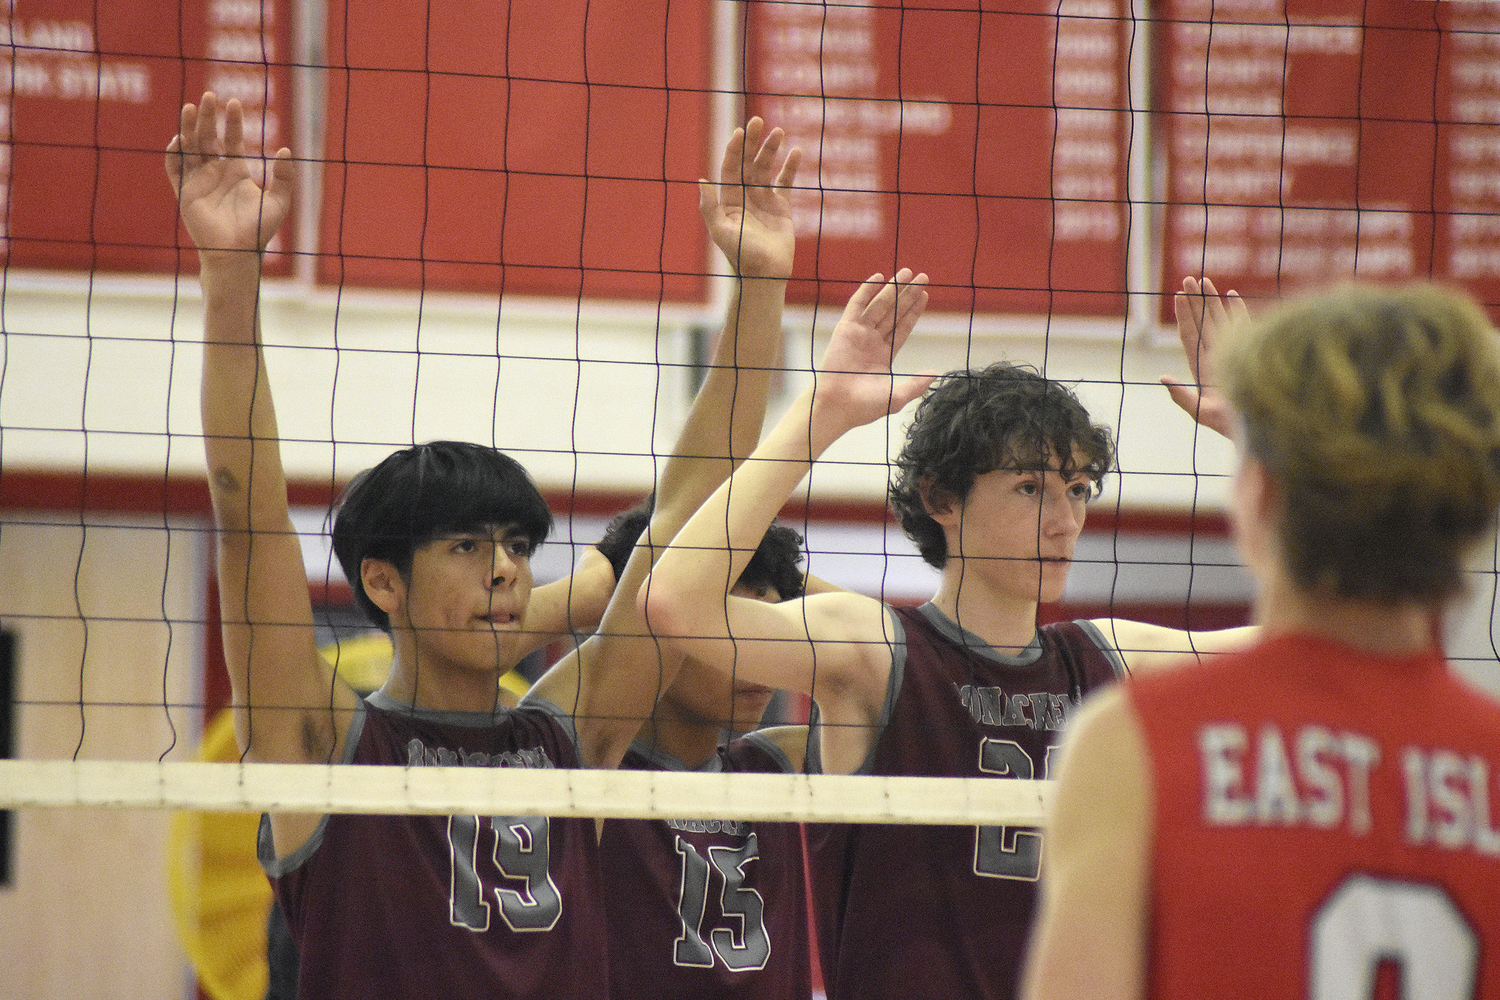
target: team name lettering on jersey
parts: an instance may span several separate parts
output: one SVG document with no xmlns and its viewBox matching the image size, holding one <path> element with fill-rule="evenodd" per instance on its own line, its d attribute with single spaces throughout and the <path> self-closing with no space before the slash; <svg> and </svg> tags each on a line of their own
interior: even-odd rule
<svg viewBox="0 0 1500 1000">
<path fill-rule="evenodd" d="M 1369 784 L 1370 774 L 1381 758 L 1376 741 L 1357 733 L 1337 733 L 1317 724 L 1301 727 L 1288 738 L 1276 725 L 1268 723 L 1254 733 L 1238 723 L 1218 723 L 1201 727 L 1198 740 L 1202 770 L 1204 821 L 1213 826 L 1304 826 L 1328 829 L 1344 825 L 1354 835 L 1368 834 L 1371 824 Z"/>
<path fill-rule="evenodd" d="M 1036 730 L 1059 731 L 1065 728 L 1071 703 L 1067 696 L 1047 692 L 1007 695 L 1003 689 L 993 686 L 960 685 L 956 687 L 961 702 L 976 721 L 986 725 L 1024 727 Z"/>
<path fill-rule="evenodd" d="M 413 738 L 407 743 L 408 766 L 450 766 L 551 768 L 555 766 L 543 748 L 525 748 L 512 751 L 500 751 L 491 753 L 456 750 L 444 747 L 428 747 L 419 739 Z"/>
<path fill-rule="evenodd" d="M 1447 749 L 1408 747 L 1401 753 L 1406 791 L 1406 838 L 1413 845 L 1433 845 L 1449 849 L 1470 849 L 1485 856 L 1500 857 L 1500 832 L 1493 824 L 1490 814 L 1492 778 L 1488 760 L 1476 754 L 1464 756 Z"/>
<path fill-rule="evenodd" d="M 1344 825 L 1352 834 L 1367 834 L 1371 827 L 1369 778 L 1381 761 L 1380 749 L 1371 738 L 1355 733 L 1336 733 L 1320 725 L 1303 726 L 1289 738 L 1271 723 L 1253 733 L 1242 724 L 1222 723 L 1202 727 L 1198 741 L 1202 769 L 1204 821 L 1213 826 L 1302 826 L 1329 828 Z M 1405 836 L 1409 844 L 1472 851 L 1488 857 L 1500 857 L 1500 831 L 1492 815 L 1491 802 L 1500 801 L 1500 787 L 1489 761 L 1477 754 L 1464 755 L 1445 748 L 1406 747 L 1400 755 L 1405 791 Z"/>
<path fill-rule="evenodd" d="M 727 820 L 667 820 L 667 825 L 672 829 L 686 832 L 703 833 L 723 833 L 730 836 L 746 836 L 752 828 L 748 822 Z"/>
</svg>

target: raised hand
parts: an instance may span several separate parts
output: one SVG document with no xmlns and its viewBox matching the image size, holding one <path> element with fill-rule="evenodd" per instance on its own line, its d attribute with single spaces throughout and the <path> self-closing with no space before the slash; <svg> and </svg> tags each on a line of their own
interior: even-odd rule
<svg viewBox="0 0 1500 1000">
<path fill-rule="evenodd" d="M 220 111 L 217 95 L 207 92 L 197 107 L 189 103 L 182 108 L 180 129 L 167 148 L 165 160 L 167 176 L 177 196 L 180 214 L 202 257 L 262 252 L 290 212 L 295 176 L 290 150 L 282 147 L 270 161 L 253 163 L 245 154 L 243 109 L 239 101 L 232 98 L 223 108 L 223 136 L 219 133 Z"/>
<path fill-rule="evenodd" d="M 1232 407 L 1214 386 L 1212 359 L 1214 348 L 1228 327 L 1248 317 L 1248 310 L 1238 293 L 1232 290 L 1221 297 L 1210 279 L 1199 280 L 1189 277 L 1184 280 L 1183 289 L 1174 296 L 1174 304 L 1179 336 L 1192 377 L 1191 384 L 1167 375 L 1161 379 L 1174 401 L 1198 423 L 1227 437 L 1231 436 L 1233 421 Z"/>
<path fill-rule="evenodd" d="M 848 428 L 868 423 L 895 412 L 926 391 L 936 376 L 929 374 L 897 376 L 893 362 L 924 310 L 928 301 L 927 276 L 904 268 L 888 282 L 878 273 L 866 280 L 851 297 L 833 333 L 815 379 L 814 402 L 818 411 L 834 406 Z"/>
<path fill-rule="evenodd" d="M 758 116 L 734 132 L 725 148 L 718 184 L 700 178 L 700 211 L 713 239 L 739 276 L 784 279 L 791 275 L 795 247 L 791 205 L 786 191 L 792 185 L 801 160 L 801 150 L 793 146 L 776 167 L 786 134 L 779 128 L 768 129 Z"/>
</svg>

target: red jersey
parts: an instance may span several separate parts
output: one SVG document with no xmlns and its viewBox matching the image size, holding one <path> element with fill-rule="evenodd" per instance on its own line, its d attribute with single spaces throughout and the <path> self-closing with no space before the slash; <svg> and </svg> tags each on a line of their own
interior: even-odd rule
<svg viewBox="0 0 1500 1000">
<path fill-rule="evenodd" d="M 596 1000 L 607 991 L 603 914 L 599 906 L 597 852 L 593 820 L 511 817 L 326 815 L 312 839 L 288 856 L 276 859 L 266 819 L 261 822 L 260 855 L 300 949 L 299 1000 L 438 997 L 455 1000 L 545 997 Z M 351 726 L 345 763 L 408 766 L 577 767 L 570 719 L 546 707 L 479 713 L 433 712 L 410 709 L 377 692 L 364 701 Z"/>
<path fill-rule="evenodd" d="M 1437 652 L 1405 658 L 1379 658 L 1310 635 L 1275 636 L 1246 651 L 1130 682 L 1128 693 L 1140 720 L 1155 794 L 1147 993 L 1158 1000 L 1193 997 L 1346 998 L 1365 1000 L 1387 995 L 1448 1000 L 1500 997 L 1500 743 L 1500 707 L 1453 675 Z"/>
<path fill-rule="evenodd" d="M 698 1000 L 708 997 L 730 1000 L 806 1000 L 810 995 L 810 952 L 801 833 L 798 824 L 699 819 L 675 820 L 605 820 L 600 845 L 610 935 L 612 992 L 616 1000 Z M 796 770 L 781 748 L 754 732 L 731 742 L 699 771 L 716 773 L 734 771 L 790 773 Z M 645 770 L 688 770 L 682 762 L 668 753 L 637 743 L 620 766 Z"/>
<path fill-rule="evenodd" d="M 829 998 L 1009 998 L 1015 995 L 1035 903 L 1043 834 L 1035 828 L 821 824 L 808 826 L 818 941 Z M 892 609 L 895 645 L 884 720 L 862 774 L 1046 778 L 1053 749 L 1081 695 L 1116 679 L 1124 665 L 1096 627 L 1081 621 L 1044 626 L 1020 655 L 1003 655 L 929 605 Z M 816 770 L 816 754 L 810 752 L 808 771 Z"/>
</svg>

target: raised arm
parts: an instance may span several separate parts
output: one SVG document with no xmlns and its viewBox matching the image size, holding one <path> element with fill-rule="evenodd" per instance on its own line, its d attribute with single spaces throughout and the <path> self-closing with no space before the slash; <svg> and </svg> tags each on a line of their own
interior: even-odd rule
<svg viewBox="0 0 1500 1000">
<path fill-rule="evenodd" d="M 850 429 L 888 416 L 922 393 L 933 379 L 927 376 L 899 377 L 892 372 L 893 360 L 926 305 L 925 277 L 904 270 L 890 283 L 875 275 L 855 292 L 835 329 L 812 389 L 803 393 L 749 459 L 691 518 L 661 557 L 638 597 L 650 627 L 667 648 L 757 683 L 808 692 L 818 699 L 826 720 L 866 723 L 882 698 L 889 661 L 883 606 L 871 598 L 844 592 L 819 594 L 775 605 L 726 594 L 786 500 L 825 449 Z M 848 694 L 847 703 L 835 704 L 835 689 Z"/>
<path fill-rule="evenodd" d="M 1231 326 L 1248 317 L 1248 309 L 1236 291 L 1221 296 L 1211 280 L 1188 278 L 1174 300 L 1179 336 L 1191 375 L 1191 383 L 1168 376 L 1161 378 L 1176 404 L 1202 425 L 1227 437 L 1233 437 L 1234 414 L 1228 402 L 1215 385 L 1213 352 Z M 1257 630 L 1252 626 L 1205 632 L 1192 632 L 1120 619 L 1100 619 L 1095 622 L 1114 643 L 1129 671 L 1148 671 L 1180 662 L 1186 657 L 1203 657 L 1238 648 L 1252 640 Z"/>
<path fill-rule="evenodd" d="M 532 651 L 578 634 L 592 632 L 598 626 L 615 588 L 616 579 L 609 560 L 590 546 L 569 575 L 537 587 L 532 592 L 522 619 L 522 631 L 530 638 Z"/>
<path fill-rule="evenodd" d="M 177 197 L 182 221 L 198 249 L 205 311 L 202 410 L 205 453 L 217 532 L 218 579 L 225 654 L 240 747 L 248 760 L 280 762 L 328 761 L 334 756 L 343 727 L 339 711 L 352 705 L 353 694 L 334 679 L 316 648 L 308 586 L 299 542 L 290 520 L 275 414 L 259 339 L 259 291 L 262 251 L 289 214 L 295 174 L 289 151 L 283 148 L 265 166 L 246 157 L 242 107 L 233 99 L 221 108 L 215 94 L 205 93 L 200 104 L 183 107 L 179 132 L 166 151 L 166 171 Z"/>
<path fill-rule="evenodd" d="M 700 181 L 700 209 L 709 231 L 736 276 L 723 332 L 690 414 L 658 477 L 652 518 L 624 571 L 597 632 L 555 666 L 533 688 L 535 694 L 574 712 L 582 760 L 590 766 L 615 767 L 674 675 L 681 658 L 663 653 L 642 620 L 633 597 L 650 569 L 651 558 L 688 517 L 754 447 L 760 435 L 769 386 L 780 343 L 782 309 L 795 249 L 788 189 L 795 177 L 801 154 L 794 148 L 781 157 L 785 134 L 755 118 L 735 132 L 726 146 L 718 182 Z"/>
<path fill-rule="evenodd" d="M 767 129 L 762 119 L 752 118 L 743 129 L 736 129 L 724 150 L 718 184 L 700 179 L 700 211 L 714 243 L 724 255 L 734 277 L 723 330 L 701 388 L 671 455 L 658 476 L 655 506 L 648 534 L 664 546 L 693 512 L 753 449 L 760 438 L 771 377 L 779 356 L 786 288 L 794 263 L 795 237 L 788 191 L 794 181 L 803 154 L 795 147 L 780 156 L 786 137 L 780 128 Z"/>
<path fill-rule="evenodd" d="M 1093 622 L 1113 644 L 1130 672 L 1149 671 L 1176 665 L 1188 659 L 1205 659 L 1249 645 L 1259 630 L 1252 625 L 1209 631 L 1188 631 L 1147 623 L 1121 619 L 1097 619 Z"/>
</svg>

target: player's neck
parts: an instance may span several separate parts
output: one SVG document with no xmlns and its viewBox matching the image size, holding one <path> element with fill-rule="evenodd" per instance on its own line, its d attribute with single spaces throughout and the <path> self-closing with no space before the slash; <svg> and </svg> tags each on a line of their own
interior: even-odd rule
<svg viewBox="0 0 1500 1000">
<path fill-rule="evenodd" d="M 653 715 L 644 722 L 636 737 L 637 742 L 663 751 L 678 759 L 689 769 L 700 767 L 715 755 L 721 743 L 724 729 L 716 723 L 686 716 L 663 699 L 657 705 Z"/>
<path fill-rule="evenodd" d="M 964 575 L 958 560 L 951 560 L 945 570 L 939 589 L 932 599 L 933 604 L 962 628 L 977 636 L 1002 653 L 1015 654 L 1029 646 L 1035 636 L 1038 604 L 1037 600 L 1014 597 L 989 587 L 982 578 L 974 574 Z"/>
<path fill-rule="evenodd" d="M 393 658 L 390 676 L 381 688 L 383 693 L 401 703 L 425 710 L 488 713 L 509 703 L 500 697 L 499 671 L 476 670 L 440 661 L 433 657 L 422 657 L 414 651 L 408 653 L 398 645 Z"/>
<path fill-rule="evenodd" d="M 1315 594 L 1299 589 L 1284 579 L 1277 584 L 1263 585 L 1255 606 L 1255 621 L 1270 633 L 1297 632 L 1319 636 L 1352 648 L 1382 656 L 1406 656 L 1433 649 L 1438 641 L 1438 611 L 1430 605 L 1411 602 L 1397 603 L 1354 599 Z"/>
</svg>

